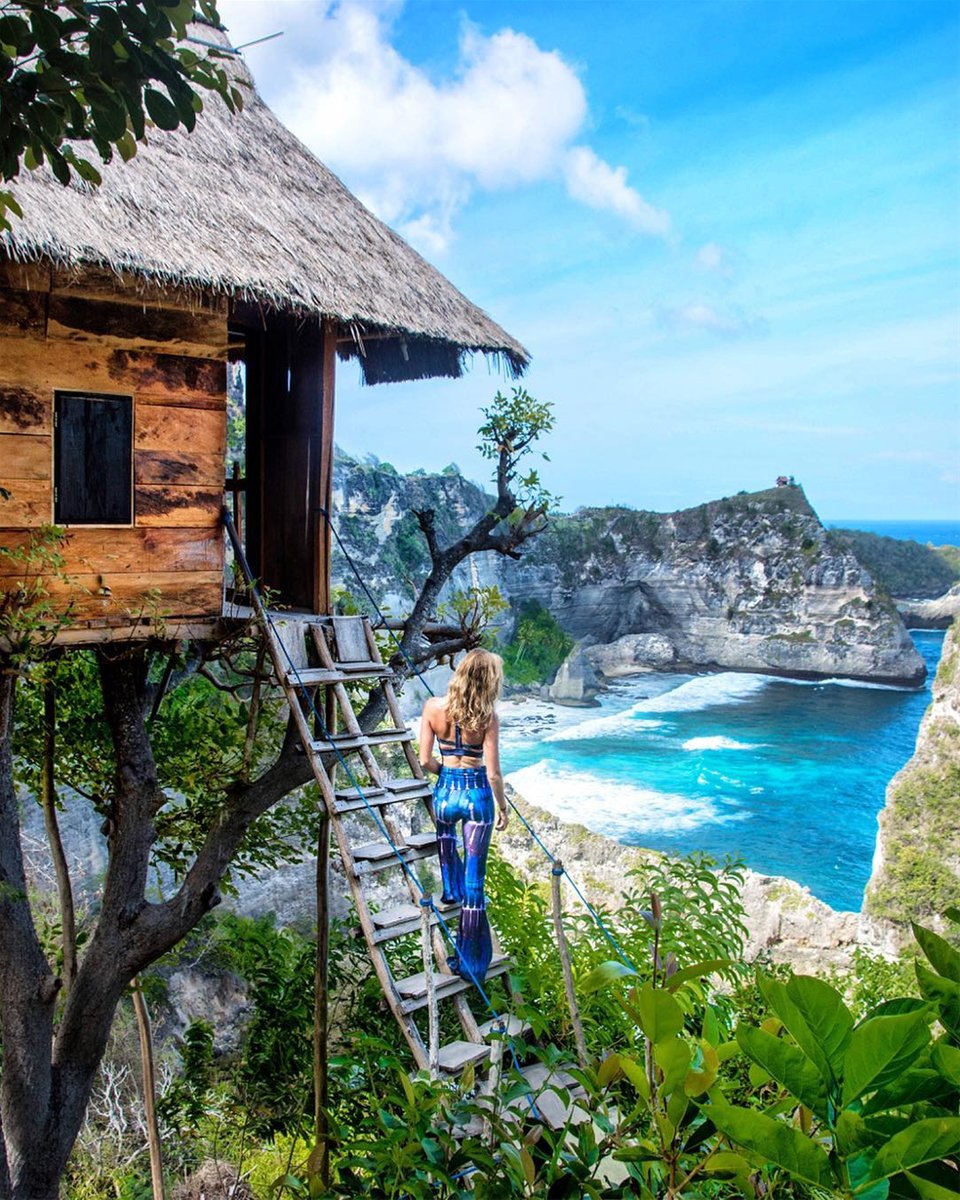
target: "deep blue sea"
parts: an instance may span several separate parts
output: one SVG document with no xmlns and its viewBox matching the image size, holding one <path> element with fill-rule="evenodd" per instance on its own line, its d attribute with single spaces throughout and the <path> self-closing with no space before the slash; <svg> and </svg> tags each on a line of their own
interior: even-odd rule
<svg viewBox="0 0 960 1200">
<path fill-rule="evenodd" d="M 891 777 L 910 759 L 941 651 L 944 633 L 916 631 L 913 636 L 929 670 L 926 688 L 910 690 L 836 680 L 815 683 L 733 672 L 705 675 L 653 674 L 618 681 L 604 694 L 600 709 L 568 709 L 529 703 L 502 706 L 502 758 L 506 776 L 531 803 L 625 842 L 676 853 L 704 851 L 719 859 L 733 854 L 761 873 L 786 876 L 808 886 L 815 895 L 836 909 L 859 910 L 873 860 L 878 815 Z M 858 522 L 855 527 L 933 542 L 939 523 L 950 528 L 943 541 L 960 544 L 960 523 Z"/>
</svg>

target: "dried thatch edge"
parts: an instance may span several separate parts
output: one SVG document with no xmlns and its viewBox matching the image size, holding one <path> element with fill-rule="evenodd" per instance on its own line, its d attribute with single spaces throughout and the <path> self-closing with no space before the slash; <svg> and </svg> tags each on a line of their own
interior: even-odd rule
<svg viewBox="0 0 960 1200">
<path fill-rule="evenodd" d="M 455 346 L 461 351 L 471 355 L 479 353 L 505 375 L 513 379 L 520 378 L 531 359 L 498 346 L 457 342 L 442 336 L 374 323 L 361 314 L 345 315 L 323 311 L 311 297 L 303 297 L 293 291 L 283 292 L 265 285 L 261 288 L 235 284 L 228 280 L 189 275 L 175 270 L 166 271 L 142 263 L 78 256 L 63 248 L 29 236 L 14 239 L 6 232 L 0 235 L 0 243 L 8 260 L 23 264 L 49 261 L 54 267 L 77 272 L 78 278 L 84 267 L 95 267 L 111 271 L 122 284 L 126 274 L 163 290 L 219 295 L 263 306 L 269 311 L 290 311 L 305 318 L 329 318 L 339 322 L 354 342 L 356 350 L 340 357 L 363 356 L 362 338 L 365 333 L 387 335 L 413 340 L 422 339 Z"/>
</svg>

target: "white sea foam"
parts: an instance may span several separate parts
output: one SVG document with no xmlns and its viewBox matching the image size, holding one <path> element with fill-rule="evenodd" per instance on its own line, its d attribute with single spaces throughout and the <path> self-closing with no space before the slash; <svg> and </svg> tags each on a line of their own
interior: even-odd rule
<svg viewBox="0 0 960 1200">
<path fill-rule="evenodd" d="M 716 736 L 702 736 L 689 739 L 682 744 L 682 750 L 689 751 L 726 750 L 748 751 L 763 748 L 763 743 L 745 743 L 729 737 L 720 735 Z"/>
<path fill-rule="evenodd" d="M 797 679 L 785 678 L 780 681 L 785 682 L 798 686 L 811 686 L 815 687 L 828 686 L 833 686 L 858 689 L 881 690 L 900 692 L 913 692 L 922 690 L 922 686 L 916 687 L 879 683 L 847 678 L 831 677 L 824 679 Z"/>
<path fill-rule="evenodd" d="M 771 681 L 771 677 L 745 673 L 725 672 L 713 675 L 698 676 L 656 696 L 645 698 L 620 713 L 587 720 L 571 727 L 554 732 L 544 740 L 549 742 L 609 736 L 629 737 L 639 730 L 654 728 L 665 723 L 659 720 L 651 721 L 644 714 L 692 712 L 715 706 L 745 702 L 765 688 Z"/>
<path fill-rule="evenodd" d="M 687 797 L 603 779 L 590 774 L 559 768 L 545 759 L 507 775 L 507 781 L 529 802 L 554 814 L 563 820 L 576 822 L 612 837 L 649 833 L 687 831 L 709 824 L 718 824 L 743 819 L 745 814 L 728 811 L 722 801 L 707 797 Z"/>
</svg>

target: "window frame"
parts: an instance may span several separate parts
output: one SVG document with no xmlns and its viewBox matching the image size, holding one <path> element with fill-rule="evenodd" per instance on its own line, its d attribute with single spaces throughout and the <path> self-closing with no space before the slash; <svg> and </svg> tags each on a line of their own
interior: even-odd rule
<svg viewBox="0 0 960 1200">
<path fill-rule="evenodd" d="M 65 388 L 54 390 L 53 404 L 54 418 L 53 461 L 52 477 L 53 487 L 53 518 L 55 524 L 66 527 L 115 529 L 134 527 L 136 515 L 135 508 L 135 476 L 134 472 L 135 428 L 135 400 L 132 393 L 107 393 Z M 128 412 L 127 479 L 127 519 L 111 521 L 76 519 L 64 519 L 60 512 L 61 473 L 64 461 L 63 438 L 62 404 L 64 400 L 81 400 L 89 402 L 120 401 L 125 402 Z"/>
</svg>

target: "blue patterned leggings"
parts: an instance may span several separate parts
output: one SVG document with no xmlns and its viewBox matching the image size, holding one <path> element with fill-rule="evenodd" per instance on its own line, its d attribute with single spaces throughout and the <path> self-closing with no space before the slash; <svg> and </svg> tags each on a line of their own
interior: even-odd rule
<svg viewBox="0 0 960 1200">
<path fill-rule="evenodd" d="M 485 768 L 452 768 L 442 767 L 434 794 L 434 801 L 444 902 L 462 904 L 455 953 L 449 960 L 451 970 L 482 983 L 492 956 L 492 941 L 485 906 L 484 887 L 487 858 L 494 823 L 495 803 Z M 463 822 L 464 862 L 458 851 L 457 824 Z"/>
</svg>

